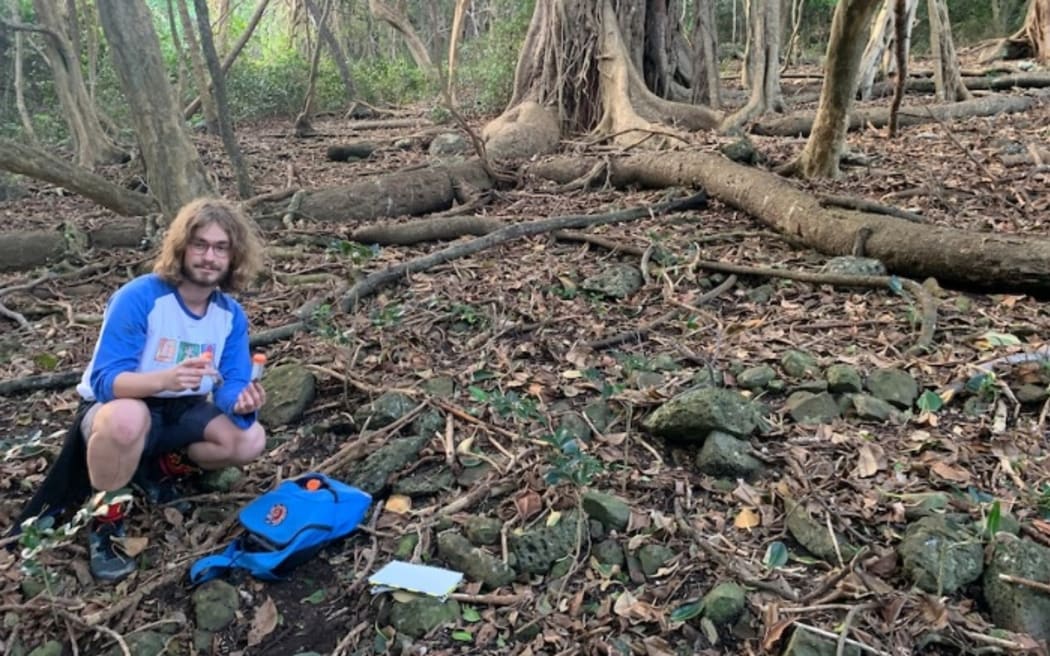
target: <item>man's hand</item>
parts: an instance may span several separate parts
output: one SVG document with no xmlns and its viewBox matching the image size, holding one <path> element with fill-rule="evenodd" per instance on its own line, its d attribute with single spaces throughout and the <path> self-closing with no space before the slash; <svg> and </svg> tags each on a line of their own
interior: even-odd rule
<svg viewBox="0 0 1050 656">
<path fill-rule="evenodd" d="M 164 390 L 178 392 L 200 388 L 203 378 L 207 376 L 215 376 L 219 372 L 213 367 L 210 356 L 199 356 L 186 359 L 164 372 Z"/>
<path fill-rule="evenodd" d="M 265 404 L 266 398 L 266 394 L 265 390 L 259 382 L 251 382 L 239 395 L 237 400 L 233 407 L 234 414 L 248 414 L 258 410 Z"/>
</svg>

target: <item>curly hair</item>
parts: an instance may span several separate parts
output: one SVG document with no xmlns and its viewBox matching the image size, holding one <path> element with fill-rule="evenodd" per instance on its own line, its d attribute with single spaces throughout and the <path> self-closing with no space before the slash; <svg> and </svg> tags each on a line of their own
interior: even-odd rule
<svg viewBox="0 0 1050 656">
<path fill-rule="evenodd" d="M 244 289 L 261 269 L 263 264 L 263 245 L 255 226 L 237 205 L 226 200 L 213 198 L 198 198 L 183 206 L 169 226 L 153 269 L 155 273 L 173 285 L 177 285 L 184 281 L 183 268 L 184 258 L 188 245 L 198 229 L 214 223 L 224 230 L 229 237 L 230 249 L 227 275 L 218 283 L 221 290 L 228 292 Z"/>
</svg>

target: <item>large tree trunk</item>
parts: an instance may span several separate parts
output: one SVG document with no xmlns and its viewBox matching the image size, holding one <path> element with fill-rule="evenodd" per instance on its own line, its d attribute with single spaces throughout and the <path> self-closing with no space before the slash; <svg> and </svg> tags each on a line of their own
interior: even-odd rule
<svg viewBox="0 0 1050 656">
<path fill-rule="evenodd" d="M 76 148 L 76 162 L 82 165 L 109 164 L 123 161 L 128 157 L 104 131 L 86 86 L 81 72 L 79 54 L 73 47 L 72 16 L 68 13 L 69 7 L 68 3 L 51 0 L 34 0 L 34 6 L 39 22 L 49 29 L 45 43 L 44 54 L 54 76 L 55 89 Z"/>
<path fill-rule="evenodd" d="M 963 84 L 951 30 L 951 25 L 945 0 L 928 0 L 928 9 L 932 50 L 934 55 L 934 77 L 937 98 L 944 103 L 959 100 L 967 100 L 973 97 Z"/>
<path fill-rule="evenodd" d="M 220 65 L 212 37 L 207 0 L 194 0 L 202 53 L 208 68 L 216 108 L 219 131 L 236 177 L 239 196 L 245 200 L 253 195 L 251 180 L 234 132 L 226 95 L 225 78 Z"/>
<path fill-rule="evenodd" d="M 205 130 L 210 134 L 219 134 L 218 110 L 216 106 L 213 89 L 209 83 L 209 79 L 203 55 L 188 8 L 188 0 L 175 0 L 177 6 L 191 66 L 203 109 Z"/>
<path fill-rule="evenodd" d="M 160 50 L 160 43 L 153 26 L 151 15 L 143 0 L 96 0 L 102 26 L 108 41 L 115 68 L 125 96 L 130 106 L 130 114 L 145 165 L 149 187 L 164 212 L 171 217 L 184 204 L 194 198 L 213 193 L 200 158 L 184 129 L 180 111 L 175 102 Z"/>
<path fill-rule="evenodd" d="M 692 102 L 708 106 L 713 109 L 721 108 L 721 92 L 720 69 L 718 58 L 718 41 L 715 2 L 700 2 L 696 8 L 696 14 L 692 38 L 694 70 Z"/>
<path fill-rule="evenodd" d="M 0 169 L 53 183 L 80 194 L 119 214 L 126 215 L 143 215 L 155 212 L 160 208 L 152 197 L 125 189 L 86 169 L 64 161 L 43 150 L 5 139 L 0 139 Z"/>
<path fill-rule="evenodd" d="M 747 122 L 766 112 L 770 108 L 783 112 L 783 102 L 780 87 L 780 63 L 779 59 L 780 43 L 780 0 L 753 0 L 750 11 L 749 30 L 749 56 L 746 63 L 749 73 L 750 94 L 748 104 L 724 120 L 722 131 L 735 131 Z"/>
<path fill-rule="evenodd" d="M 895 31 L 893 27 L 896 16 L 895 8 L 896 0 L 884 0 L 883 5 L 875 19 L 869 40 L 861 60 L 858 87 L 858 96 L 863 100 L 871 99 L 875 78 L 881 73 L 888 73 L 895 70 L 895 59 L 892 55 L 896 48 L 891 49 L 890 45 L 895 43 Z M 915 15 L 919 0 L 906 0 L 906 33 L 904 41 L 905 53 L 910 52 L 910 38 Z"/>
<path fill-rule="evenodd" d="M 564 129 L 571 132 L 594 132 L 597 136 L 610 137 L 620 144 L 660 143 L 664 140 L 653 136 L 669 131 L 665 124 L 688 129 L 709 129 L 718 126 L 720 115 L 709 108 L 672 102 L 659 97 L 648 89 L 623 37 L 616 7 L 622 5 L 621 13 L 634 15 L 640 8 L 627 2 L 615 5 L 611 0 L 538 0 L 516 67 L 513 97 L 505 116 L 526 100 L 553 108 L 560 118 Z"/>
<path fill-rule="evenodd" d="M 995 233 L 973 233 L 952 228 L 916 223 L 888 216 L 822 206 L 819 199 L 775 175 L 731 162 L 720 156 L 696 152 L 671 152 L 610 159 L 607 180 L 616 187 L 695 187 L 704 189 L 710 196 L 740 210 L 812 248 L 829 255 L 850 255 L 858 232 L 869 229 L 872 233 L 866 244 L 866 254 L 882 261 L 892 273 L 920 279 L 932 276 L 946 286 L 999 291 L 1012 290 L 1046 293 L 1050 288 L 1050 240 Z M 529 167 L 529 173 L 564 183 L 582 177 L 598 161 L 574 156 L 549 159 Z"/>
<path fill-rule="evenodd" d="M 369 7 L 371 14 L 387 23 L 397 31 L 402 36 L 417 67 L 428 76 L 432 75 L 435 70 L 429 52 L 409 20 L 403 13 L 397 11 L 381 0 L 369 0 Z"/>
<path fill-rule="evenodd" d="M 1050 0 L 1031 0 L 1025 22 L 1019 33 L 1012 38 L 1024 38 L 1030 44 L 1033 58 L 1044 64 L 1050 64 Z"/>
<path fill-rule="evenodd" d="M 351 102 L 355 96 L 355 89 L 351 73 L 345 56 L 342 49 L 330 28 L 331 19 L 325 20 L 315 1 L 311 0 L 305 0 L 307 8 L 316 24 L 319 36 L 325 43 L 330 52 L 345 90 L 347 103 Z"/>
<path fill-rule="evenodd" d="M 860 59 L 867 39 L 872 16 L 877 8 L 880 0 L 840 0 L 833 17 L 826 57 L 825 72 L 819 104 L 813 129 L 802 152 L 796 160 L 786 168 L 788 172 L 798 173 L 806 177 L 836 177 L 839 173 L 839 161 L 844 148 L 850 109 L 852 104 Z"/>
</svg>

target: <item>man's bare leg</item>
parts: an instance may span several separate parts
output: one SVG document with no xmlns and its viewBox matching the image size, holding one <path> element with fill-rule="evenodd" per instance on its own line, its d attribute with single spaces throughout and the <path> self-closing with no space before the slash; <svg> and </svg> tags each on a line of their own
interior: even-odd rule
<svg viewBox="0 0 1050 656">
<path fill-rule="evenodd" d="M 92 488 L 102 491 L 111 491 L 126 486 L 132 478 L 139 463 L 151 424 L 150 413 L 145 403 L 136 399 L 117 399 L 102 405 L 95 411 L 88 434 L 87 451 L 87 465 Z"/>
<path fill-rule="evenodd" d="M 256 459 L 262 452 L 265 447 L 266 436 L 263 427 L 257 422 L 246 429 L 240 429 L 227 417 L 223 415 L 214 418 L 205 426 L 204 440 L 190 445 L 187 450 L 190 459 L 203 469 L 214 470 L 229 466 L 243 466 Z"/>
</svg>

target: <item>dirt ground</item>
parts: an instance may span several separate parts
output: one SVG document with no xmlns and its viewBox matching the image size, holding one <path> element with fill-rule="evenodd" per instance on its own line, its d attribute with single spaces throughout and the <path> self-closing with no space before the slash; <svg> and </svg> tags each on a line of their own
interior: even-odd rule
<svg viewBox="0 0 1050 656">
<path fill-rule="evenodd" d="M 967 417 L 955 401 L 934 414 L 886 424 L 842 420 L 816 429 L 797 426 L 780 413 L 785 395 L 767 395 L 775 429 L 751 442 L 768 469 L 760 480 L 727 488 L 694 470 L 686 452 L 638 431 L 638 420 L 708 367 L 729 375 L 745 366 L 777 362 L 787 349 L 806 349 L 826 364 L 905 368 L 930 391 L 968 379 L 982 361 L 1044 346 L 1050 319 L 1042 301 L 1028 296 L 940 290 L 934 349 L 924 356 L 904 356 L 918 331 L 916 309 L 902 296 L 748 277 L 695 312 L 683 310 L 643 339 L 596 352 L 580 345 L 641 325 L 691 301 L 724 278 L 681 266 L 620 302 L 579 292 L 579 281 L 616 262 L 638 264 L 638 258 L 544 236 L 521 240 L 421 273 L 370 298 L 353 315 L 334 315 L 317 330 L 266 347 L 271 364 L 297 360 L 317 367 L 318 395 L 299 425 L 271 428 L 283 443 L 250 467 L 233 493 L 203 500 L 226 513 L 283 478 L 310 470 L 352 436 L 339 429 L 357 407 L 388 389 L 418 390 L 425 379 L 450 375 L 459 385 L 452 403 L 482 420 L 478 424 L 454 420 L 455 439 L 475 438 L 478 452 L 513 467 L 503 477 L 516 491 L 501 497 L 480 496 L 467 511 L 526 526 L 546 515 L 523 516 L 516 500 L 533 491 L 547 510 L 572 508 L 578 490 L 544 483 L 551 455 L 535 443 L 563 413 L 604 397 L 618 416 L 604 436 L 585 447 L 603 464 L 594 486 L 628 498 L 641 522 L 633 533 L 676 550 L 673 572 L 663 577 L 605 581 L 583 556 L 566 586 L 535 578 L 501 590 L 517 600 L 509 605 L 476 604 L 478 619 L 460 624 L 476 641 L 459 643 L 443 630 L 418 643 L 430 653 L 596 653 L 673 653 L 660 645 L 684 646 L 684 653 L 780 653 L 784 618 L 838 632 L 850 606 L 864 606 L 850 620 L 853 637 L 891 653 L 953 653 L 993 645 L 990 619 L 980 599 L 964 592 L 940 598 L 914 591 L 891 556 L 903 528 L 895 499 L 906 492 L 943 491 L 998 501 L 1017 518 L 1046 520 L 1050 511 L 1050 467 L 1044 406 L 1009 404 L 1005 425 L 990 415 Z M 1001 163 L 1011 145 L 1050 141 L 1050 103 L 1026 113 L 907 128 L 893 141 L 874 128 L 849 135 L 849 148 L 869 161 L 834 180 L 807 185 L 813 192 L 857 196 L 910 210 L 937 224 L 979 231 L 1046 236 L 1050 231 L 1050 168 Z M 130 531 L 149 538 L 148 566 L 114 589 L 90 582 L 81 537 L 42 556 L 55 578 L 51 604 L 25 599 L 17 555 L 0 553 L 0 604 L 8 618 L 0 633 L 32 647 L 51 637 L 90 655 L 112 648 L 114 634 L 76 621 L 133 596 L 135 602 L 106 617 L 105 627 L 122 635 L 161 619 L 178 626 L 172 653 L 186 653 L 193 615 L 186 578 L 163 566 L 185 569 L 219 524 L 194 514 L 176 521 L 160 510 L 138 507 Z M 417 532 L 431 540 L 436 511 L 478 490 L 457 486 L 443 494 L 415 499 L 408 513 L 382 512 L 375 524 L 305 565 L 285 584 L 241 581 L 243 618 L 217 637 L 216 652 L 258 655 L 373 648 L 384 629 L 362 579 L 391 554 L 399 536 Z M 786 538 L 778 489 L 822 504 L 829 522 L 869 548 L 863 579 L 811 558 L 797 558 L 773 574 L 801 597 L 824 590 L 805 605 L 763 590 L 748 590 L 750 623 L 713 644 L 696 625 L 666 621 L 669 611 L 732 576 L 689 545 L 691 539 L 672 525 L 677 501 L 724 553 L 759 570 L 768 545 Z M 151 253 L 95 252 L 87 263 L 107 265 L 90 276 L 0 297 L 0 302 L 31 319 L 32 331 L 0 323 L 0 380 L 81 369 L 89 359 L 106 299 Z M 267 234 L 270 272 L 241 299 L 256 332 L 284 324 L 303 303 L 353 277 L 433 251 L 435 244 L 381 248 L 373 258 L 355 264 L 337 246 L 358 224 L 304 222 Z M 714 202 L 701 212 L 597 228 L 604 238 L 644 249 L 653 244 L 686 264 L 693 258 L 816 272 L 827 257 L 792 247 L 752 218 Z M 319 188 L 423 163 L 426 151 L 385 148 L 363 163 L 331 163 L 324 156 L 327 145 L 360 137 L 387 144 L 405 131 L 355 132 L 338 116 L 315 121 L 320 137 L 293 139 L 289 122 L 275 121 L 238 127 L 258 194 L 294 183 Z M 5 529 L 42 477 L 78 402 L 73 388 L 0 398 L 0 528 Z M 482 213 L 517 220 L 599 212 L 656 201 L 664 192 L 599 189 L 564 193 L 541 181 L 527 180 L 519 188 L 500 191 Z M 53 185 L 28 182 L 28 197 L 0 203 L 5 230 L 103 224 L 114 216 Z M 470 385 L 536 405 L 538 417 L 504 414 L 466 391 Z M 283 621 L 261 644 L 247 647 L 252 618 L 268 597 L 274 601 Z M 665 616 L 652 622 L 611 609 L 610 594 L 627 588 Z M 194 137 L 224 192 L 234 187 L 217 137 Z M 770 166 L 799 152 L 803 139 L 752 138 Z M 658 355 L 675 361 L 654 386 L 639 388 L 639 376 Z M 445 463 L 444 441 L 438 436 L 423 451 L 421 464 Z M 538 617 L 542 631 L 528 642 L 513 642 L 514 628 Z M 712 150 L 732 139 L 697 133 L 692 148 Z M 0 276 L 0 291 L 38 277 L 27 271 Z M 858 448 L 877 445 L 874 472 L 858 463 Z M 328 274 L 306 285 L 292 283 L 292 275 Z M 988 333 L 1016 336 L 1018 345 L 999 345 Z M 757 523 L 739 521 L 744 508 L 757 509 Z M 481 591 L 471 583 L 460 589 L 466 602 Z M 796 87 L 806 80 L 785 80 L 789 105 Z M 932 633 L 943 637 L 947 647 L 923 639 Z M 102 172 L 116 180 L 127 174 L 114 168 Z M 768 301 L 754 292 L 768 284 Z M 1050 533 L 1031 537 L 1050 545 Z M 37 439 L 38 448 L 14 448 Z"/>
</svg>

